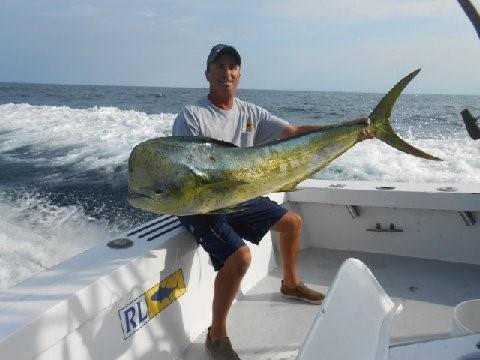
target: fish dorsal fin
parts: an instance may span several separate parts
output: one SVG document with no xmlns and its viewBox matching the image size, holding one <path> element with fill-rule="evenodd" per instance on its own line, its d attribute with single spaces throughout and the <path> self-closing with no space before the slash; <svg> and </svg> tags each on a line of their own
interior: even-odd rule
<svg viewBox="0 0 480 360">
<path fill-rule="evenodd" d="M 229 147 L 238 148 L 238 146 L 232 143 L 219 140 L 211 138 L 205 138 L 209 140 L 207 141 L 213 143 L 217 145 Z"/>
<path fill-rule="evenodd" d="M 198 136 L 172 136 L 172 138 L 176 138 L 178 140 L 188 142 L 202 143 L 207 144 L 209 143 L 217 145 L 222 146 L 233 148 L 239 148 L 235 144 L 228 142 L 208 137 Z"/>
</svg>

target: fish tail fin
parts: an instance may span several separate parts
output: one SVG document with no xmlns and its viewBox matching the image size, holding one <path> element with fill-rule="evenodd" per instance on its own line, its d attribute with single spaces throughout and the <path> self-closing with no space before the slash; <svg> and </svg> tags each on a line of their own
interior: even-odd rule
<svg viewBox="0 0 480 360">
<path fill-rule="evenodd" d="M 401 80 L 384 96 L 371 113 L 369 117 L 371 122 L 371 130 L 376 138 L 401 151 L 412 155 L 418 157 L 430 160 L 441 160 L 441 159 L 422 151 L 403 140 L 396 134 L 390 124 L 390 117 L 393 106 L 403 90 L 408 84 L 421 70 L 417 69 L 406 76 Z"/>
</svg>

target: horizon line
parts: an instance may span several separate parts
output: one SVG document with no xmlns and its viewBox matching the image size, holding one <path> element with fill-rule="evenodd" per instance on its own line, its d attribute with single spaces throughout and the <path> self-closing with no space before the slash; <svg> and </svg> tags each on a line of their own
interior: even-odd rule
<svg viewBox="0 0 480 360">
<path fill-rule="evenodd" d="M 0 81 L 0 84 L 32 85 L 75 86 L 79 86 L 118 87 L 156 88 L 171 89 L 208 89 L 208 87 L 199 87 L 169 86 L 147 85 L 116 84 L 82 84 L 60 83 L 25 82 L 9 81 Z M 323 90 L 301 89 L 272 89 L 250 88 L 243 88 L 239 87 L 237 91 L 267 91 L 290 92 L 329 92 L 346 93 L 369 94 L 384 94 L 384 92 L 368 91 L 340 90 Z M 402 93 L 408 95 L 437 95 L 460 96 L 480 96 L 480 94 L 449 93 L 415 92 L 409 92 L 407 91 Z"/>
</svg>

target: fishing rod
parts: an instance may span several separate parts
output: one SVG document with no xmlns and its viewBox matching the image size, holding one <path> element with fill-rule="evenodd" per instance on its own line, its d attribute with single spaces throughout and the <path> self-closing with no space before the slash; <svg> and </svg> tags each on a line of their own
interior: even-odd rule
<svg viewBox="0 0 480 360">
<path fill-rule="evenodd" d="M 459 4 L 471 22 L 475 29 L 480 39 L 480 15 L 479 13 L 473 4 L 471 0 L 457 0 Z"/>
<path fill-rule="evenodd" d="M 461 113 L 464 122 L 468 133 L 471 138 L 475 140 L 480 139 L 480 130 L 477 121 L 472 115 L 468 109 L 464 109 Z"/>
</svg>

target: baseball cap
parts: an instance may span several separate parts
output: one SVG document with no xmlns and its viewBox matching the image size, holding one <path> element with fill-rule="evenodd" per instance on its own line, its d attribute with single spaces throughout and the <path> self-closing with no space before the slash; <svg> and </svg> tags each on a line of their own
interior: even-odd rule
<svg viewBox="0 0 480 360">
<path fill-rule="evenodd" d="M 207 59 L 207 70 L 209 66 L 209 65 L 214 62 L 219 55 L 224 54 L 228 54 L 232 55 L 235 59 L 238 65 L 241 65 L 241 58 L 238 52 L 233 46 L 222 44 L 218 44 L 213 47 L 212 48 L 209 55 Z"/>
</svg>

